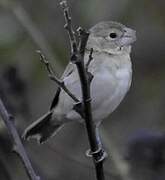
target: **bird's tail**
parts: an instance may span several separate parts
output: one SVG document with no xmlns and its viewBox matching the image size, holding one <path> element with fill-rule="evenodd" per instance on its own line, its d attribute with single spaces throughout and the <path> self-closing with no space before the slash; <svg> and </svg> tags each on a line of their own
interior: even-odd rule
<svg viewBox="0 0 165 180">
<path fill-rule="evenodd" d="M 63 125 L 58 122 L 59 123 L 55 123 L 51 120 L 52 112 L 50 111 L 44 115 L 25 129 L 23 136 L 24 139 L 36 138 L 37 140 L 40 144 L 44 142 L 49 138 L 56 134 L 58 130 L 62 127 L 62 126 Z"/>
</svg>

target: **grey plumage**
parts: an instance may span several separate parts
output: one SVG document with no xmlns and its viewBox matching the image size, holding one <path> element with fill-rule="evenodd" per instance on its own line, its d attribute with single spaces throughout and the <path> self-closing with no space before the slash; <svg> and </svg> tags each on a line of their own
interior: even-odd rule
<svg viewBox="0 0 165 180">
<path fill-rule="evenodd" d="M 94 122 L 97 128 L 101 122 L 105 118 L 112 112 L 115 110 L 122 100 L 127 92 L 131 84 L 132 68 L 130 59 L 131 45 L 136 39 L 135 31 L 119 23 L 109 21 L 103 22 L 97 24 L 90 29 L 90 33 L 86 48 L 84 60 L 86 64 L 89 57 L 89 50 L 93 47 L 93 60 L 89 66 L 89 71 L 94 77 L 91 83 L 92 111 Z M 45 141 L 59 130 L 65 122 L 76 121 L 83 122 L 83 120 L 78 113 L 73 110 L 74 102 L 62 89 L 58 88 L 57 92 L 53 101 L 49 112 L 31 125 L 25 130 L 24 137 L 26 139 L 33 137 L 37 138 L 40 143 Z M 76 68 L 74 64 L 69 63 L 62 77 L 66 86 L 77 98 L 81 100 L 81 91 L 79 79 L 78 74 Z"/>
<path fill-rule="evenodd" d="M 25 131 L 23 135 L 24 140 L 25 139 L 28 139 L 30 137 L 36 138 L 40 144 L 44 142 L 48 138 L 54 134 L 54 132 L 55 132 L 61 127 L 61 123 L 56 123 L 54 124 L 51 120 L 52 112 L 50 111 L 44 115 L 36 121 L 29 126 Z"/>
</svg>

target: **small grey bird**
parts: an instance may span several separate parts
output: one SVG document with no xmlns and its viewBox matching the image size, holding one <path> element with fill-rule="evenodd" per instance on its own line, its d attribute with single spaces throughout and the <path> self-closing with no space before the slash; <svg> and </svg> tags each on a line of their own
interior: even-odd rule
<svg viewBox="0 0 165 180">
<path fill-rule="evenodd" d="M 130 59 L 131 45 L 136 39 L 136 35 L 135 31 L 117 22 L 108 21 L 106 22 L 101 22 L 92 27 L 89 31 L 90 33 L 85 52 L 84 62 L 87 63 L 89 58 L 89 54 L 92 47 L 93 49 L 93 59 L 89 65 L 88 70 L 93 76 L 91 84 L 92 112 L 94 122 L 97 128 L 103 119 L 104 119 L 111 113 L 115 110 L 122 100 L 129 89 L 131 84 L 132 74 L 132 68 Z M 40 144 L 45 141 L 50 137 L 56 134 L 56 133 L 65 123 L 73 121 L 77 121 L 82 122 L 84 121 L 77 112 L 73 110 L 74 102 L 62 89 L 58 88 L 50 109 L 47 113 L 28 127 L 27 128 L 24 133 L 24 138 L 27 139 L 32 138 L 36 138 Z M 69 63 L 64 72 L 62 78 L 67 88 L 80 100 L 82 98 L 79 78 L 77 70 L 74 64 Z"/>
</svg>

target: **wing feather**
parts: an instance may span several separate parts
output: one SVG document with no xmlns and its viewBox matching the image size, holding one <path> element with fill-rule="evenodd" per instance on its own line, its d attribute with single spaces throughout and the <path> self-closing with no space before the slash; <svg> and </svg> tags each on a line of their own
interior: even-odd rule
<svg viewBox="0 0 165 180">
<path fill-rule="evenodd" d="M 61 79 L 63 79 L 68 76 L 74 71 L 75 67 L 75 65 L 71 63 L 69 63 L 66 67 L 63 74 L 62 73 Z M 51 110 L 56 107 L 57 103 L 58 104 L 60 92 L 61 92 L 61 88 L 59 87 L 58 87 L 52 102 L 50 107 L 50 111 Z"/>
</svg>

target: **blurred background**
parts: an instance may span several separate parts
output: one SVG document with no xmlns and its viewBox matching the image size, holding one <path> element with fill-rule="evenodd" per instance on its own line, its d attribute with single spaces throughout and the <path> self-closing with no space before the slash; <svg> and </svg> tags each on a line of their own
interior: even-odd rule
<svg viewBox="0 0 165 180">
<path fill-rule="evenodd" d="M 165 49 L 165 0 L 141 0 L 137 1 L 131 0 L 90 0 L 86 1 L 76 0 L 70 0 L 71 14 L 75 28 L 80 26 L 88 28 L 100 21 L 107 20 L 118 21 L 136 30 L 137 32 L 137 42 L 134 44 L 132 53 L 133 71 L 134 71 L 132 87 L 124 100 L 119 107 L 101 126 L 101 134 L 104 146 L 109 155 L 108 159 L 105 162 L 105 171 L 106 179 L 117 180 L 161 180 L 165 179 L 164 171 L 165 169 L 165 137 L 164 133 L 165 125 Z M 41 49 L 53 65 L 59 78 L 68 62 L 69 54 L 69 44 L 67 34 L 63 27 L 64 23 L 64 19 L 58 1 L 42 0 L 44 1 L 22 0 L 0 0 L 0 96 L 8 109 L 15 117 L 18 130 L 21 135 L 26 127 L 48 110 L 57 87 L 55 83 L 49 80 L 47 73 L 39 60 L 36 50 Z M 58 179 L 69 180 L 94 179 L 95 176 L 92 161 L 85 157 L 85 152 L 88 148 L 88 142 L 85 130 L 81 124 L 71 123 L 64 127 L 62 131 L 44 145 L 39 145 L 34 141 L 24 142 L 28 154 L 37 173 L 45 180 L 53 180 Z M 2 120 L 0 120 L 0 180 L 28 180 L 26 173 L 20 161 L 12 151 L 12 143 Z"/>
</svg>

